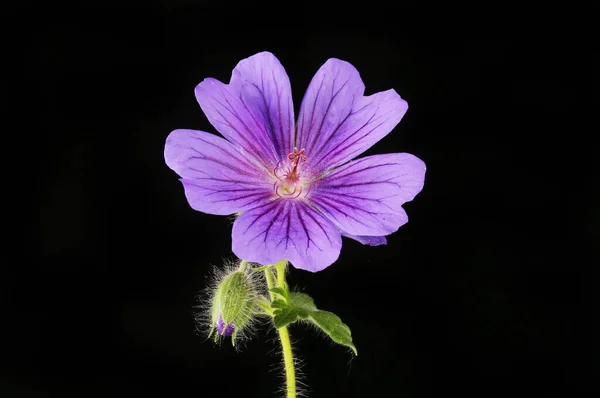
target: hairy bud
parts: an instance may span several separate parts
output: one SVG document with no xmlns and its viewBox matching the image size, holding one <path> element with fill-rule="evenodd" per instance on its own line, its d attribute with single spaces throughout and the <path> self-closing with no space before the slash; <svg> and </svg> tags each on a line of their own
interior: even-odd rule
<svg viewBox="0 0 600 398">
<path fill-rule="evenodd" d="M 226 337 L 231 336 L 234 345 L 237 337 L 242 334 L 252 320 L 255 303 L 258 294 L 256 284 L 249 272 L 242 267 L 223 273 L 214 291 L 212 296 L 210 313 L 211 325 L 209 337 L 215 334 L 214 339 L 217 340 L 219 336 Z"/>
</svg>

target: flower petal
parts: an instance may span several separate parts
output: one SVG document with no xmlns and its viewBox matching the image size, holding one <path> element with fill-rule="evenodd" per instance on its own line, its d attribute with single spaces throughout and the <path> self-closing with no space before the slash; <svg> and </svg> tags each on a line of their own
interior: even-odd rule
<svg viewBox="0 0 600 398">
<path fill-rule="evenodd" d="M 365 87 L 358 72 L 350 63 L 336 59 L 329 59 L 318 71 L 311 81 L 301 105 L 298 123 L 297 148 L 306 148 L 306 154 L 312 167 L 319 172 L 344 163 L 361 154 L 390 132 L 399 122 L 408 109 L 408 105 L 393 89 L 368 96 L 363 96 Z"/>
<path fill-rule="evenodd" d="M 232 245 L 233 251 L 239 258 L 262 264 L 272 264 L 283 259 L 287 259 L 297 268 L 314 272 L 319 271 L 327 267 L 337 260 L 341 249 L 341 238 L 340 233 L 333 224 L 313 209 L 303 201 L 291 199 L 278 199 L 253 209 L 242 213 L 236 220 L 233 227 L 232 236 L 233 241 Z"/>
<path fill-rule="evenodd" d="M 227 139 L 243 148 L 262 161 L 273 165 L 287 156 L 293 146 L 294 116 L 290 81 L 282 65 L 274 55 L 268 52 L 261 52 L 239 62 L 233 71 L 229 85 L 208 77 L 195 88 L 196 99 L 212 125 Z"/>
<path fill-rule="evenodd" d="M 224 215 L 232 214 L 267 202 L 272 194 L 272 188 L 265 171 L 260 169 L 243 155 L 235 146 L 224 139 L 213 134 L 200 131 L 188 130 L 175 130 L 167 137 L 164 154 L 167 165 L 182 177 L 181 181 L 184 185 L 186 197 L 191 207 L 196 210 L 211 214 Z"/>
<path fill-rule="evenodd" d="M 349 238 L 355 240 L 364 245 L 374 246 L 385 245 L 387 244 L 387 240 L 385 236 L 366 236 L 352 235 L 348 234 L 341 230 L 341 236 Z"/>
<path fill-rule="evenodd" d="M 413 199 L 423 187 L 426 168 L 425 163 L 413 155 L 405 153 L 396 153 L 370 156 L 353 161 L 331 172 L 311 188 L 310 199 L 318 209 L 338 227 L 346 233 L 352 235 L 382 236 L 395 232 L 399 227 L 407 222 L 408 218 L 401 205 Z"/>
</svg>

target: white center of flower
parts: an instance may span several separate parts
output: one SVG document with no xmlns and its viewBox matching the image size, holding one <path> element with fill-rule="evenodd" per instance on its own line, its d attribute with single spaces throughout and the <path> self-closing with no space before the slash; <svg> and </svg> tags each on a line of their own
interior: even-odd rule
<svg viewBox="0 0 600 398">
<path fill-rule="evenodd" d="M 311 184 L 314 179 L 315 175 L 308 163 L 308 158 L 304 155 L 305 149 L 298 150 L 296 147 L 293 152 L 289 154 L 285 160 L 279 162 L 273 172 L 276 179 L 274 186 L 275 193 L 278 197 L 287 198 L 304 198 L 308 193 Z"/>
</svg>

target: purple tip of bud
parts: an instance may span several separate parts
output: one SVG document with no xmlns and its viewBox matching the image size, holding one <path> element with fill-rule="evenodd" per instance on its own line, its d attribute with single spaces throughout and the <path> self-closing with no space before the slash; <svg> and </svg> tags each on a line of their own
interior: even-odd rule
<svg viewBox="0 0 600 398">
<path fill-rule="evenodd" d="M 231 336 L 234 330 L 233 322 L 230 323 L 226 325 L 221 316 L 219 316 L 219 318 L 217 322 L 217 330 L 220 335 L 225 336 Z"/>
</svg>

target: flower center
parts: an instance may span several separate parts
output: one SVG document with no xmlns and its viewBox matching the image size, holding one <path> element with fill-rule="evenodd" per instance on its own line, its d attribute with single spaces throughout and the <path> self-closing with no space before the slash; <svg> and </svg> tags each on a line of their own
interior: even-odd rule
<svg viewBox="0 0 600 398">
<path fill-rule="evenodd" d="M 276 178 L 274 185 L 275 194 L 280 197 L 290 197 L 297 198 L 301 196 L 305 197 L 308 193 L 311 183 L 316 176 L 308 164 L 308 158 L 304 155 L 305 149 L 298 150 L 295 146 L 293 153 L 288 154 L 285 160 L 279 162 L 273 171 L 273 173 Z"/>
</svg>

